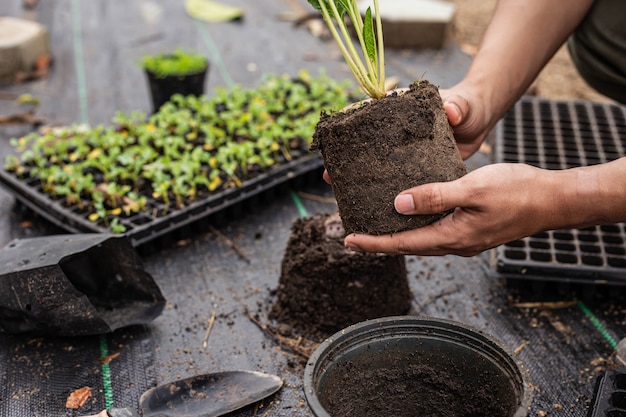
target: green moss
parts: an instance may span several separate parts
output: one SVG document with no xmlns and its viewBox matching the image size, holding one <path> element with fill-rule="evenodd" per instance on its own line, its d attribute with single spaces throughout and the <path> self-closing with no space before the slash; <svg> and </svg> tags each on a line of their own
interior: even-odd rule
<svg viewBox="0 0 626 417">
<path fill-rule="evenodd" d="M 199 72 L 206 68 L 207 64 L 207 59 L 203 55 L 187 52 L 180 48 L 176 48 L 173 52 L 154 55 L 146 55 L 142 58 L 141 65 L 144 69 L 154 74 L 159 78 L 163 78 L 167 76 L 174 75 L 182 76 Z"/>
</svg>

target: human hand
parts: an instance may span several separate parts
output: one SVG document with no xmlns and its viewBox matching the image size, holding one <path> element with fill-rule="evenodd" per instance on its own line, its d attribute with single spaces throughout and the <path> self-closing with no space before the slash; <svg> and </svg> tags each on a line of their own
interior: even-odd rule
<svg viewBox="0 0 626 417">
<path fill-rule="evenodd" d="M 480 95 L 471 88 L 466 87 L 461 83 L 449 89 L 441 89 L 440 92 L 443 102 L 444 108 L 450 124 L 453 130 L 457 145 L 463 159 L 467 159 L 477 151 L 486 137 L 497 121 L 490 112 L 485 101 L 483 101 Z"/>
<path fill-rule="evenodd" d="M 488 108 L 488 104 L 482 96 L 481 90 L 474 85 L 462 82 L 450 88 L 439 90 L 442 98 L 444 109 L 454 133 L 461 156 L 465 160 L 478 151 L 482 143 L 499 118 L 499 113 L 492 114 Z M 387 92 L 387 95 L 394 94 L 403 94 L 409 88 L 397 88 Z M 350 109 L 362 104 L 363 102 L 351 104 L 344 109 Z"/>
<path fill-rule="evenodd" d="M 470 89 L 458 85 L 450 89 L 441 89 L 440 92 L 444 104 L 444 108 L 450 124 L 452 126 L 459 150 L 463 159 L 467 159 L 480 148 L 480 146 L 491 128 L 486 122 L 487 118 L 484 109 L 477 98 L 473 98 L 474 96 Z M 371 101 L 371 99 L 367 99 L 362 101 L 350 104 L 341 110 L 344 111 L 355 109 L 367 102 Z M 388 95 L 393 94 L 402 94 L 408 90 L 408 88 L 397 88 L 387 92 Z M 324 169 L 323 177 L 324 181 L 331 185 L 331 179 L 327 171 Z M 471 101 L 475 103 L 471 111 L 470 106 Z"/>
<path fill-rule="evenodd" d="M 478 169 L 455 181 L 422 185 L 402 192 L 395 199 L 396 210 L 403 214 L 429 214 L 454 209 L 452 213 L 432 224 L 418 229 L 382 236 L 352 234 L 345 237 L 345 245 L 353 250 L 394 254 L 437 255 L 453 254 L 463 256 L 471 256 L 504 243 L 537 233 L 559 223 L 558 209 L 559 193 L 567 181 L 571 181 L 567 174 L 544 170 L 522 164 L 493 164 Z"/>
</svg>

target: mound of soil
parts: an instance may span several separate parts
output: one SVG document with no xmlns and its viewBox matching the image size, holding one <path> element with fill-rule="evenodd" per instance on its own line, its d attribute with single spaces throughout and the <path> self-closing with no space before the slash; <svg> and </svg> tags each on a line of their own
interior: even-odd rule
<svg viewBox="0 0 626 417">
<path fill-rule="evenodd" d="M 343 243 L 344 230 L 338 214 L 319 214 L 312 217 L 298 219 L 292 224 L 291 235 L 282 262 L 275 302 L 270 313 L 270 318 L 289 325 L 295 330 L 304 334 L 326 336 L 355 323 L 374 318 L 406 314 L 410 308 L 412 296 L 409 287 L 404 256 L 393 256 L 380 254 L 358 253 L 347 250 Z"/>
<path fill-rule="evenodd" d="M 448 213 L 408 216 L 397 213 L 392 202 L 399 192 L 425 183 L 449 181 L 459 178 L 467 172 L 459 152 L 440 97 L 438 88 L 426 81 L 412 84 L 408 91 L 368 102 L 354 109 L 322 116 L 316 127 L 311 150 L 321 150 L 325 166 L 332 180 L 332 185 L 346 233 L 387 234 L 421 227 L 437 220 Z"/>
</svg>

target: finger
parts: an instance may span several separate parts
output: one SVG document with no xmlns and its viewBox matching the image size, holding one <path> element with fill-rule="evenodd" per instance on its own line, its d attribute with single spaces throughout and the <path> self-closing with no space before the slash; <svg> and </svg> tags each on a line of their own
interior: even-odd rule
<svg viewBox="0 0 626 417">
<path fill-rule="evenodd" d="M 472 256 L 479 252 L 471 248 L 457 247 L 455 237 L 459 235 L 453 228 L 451 218 L 455 214 L 451 214 L 445 218 L 430 225 L 417 229 L 388 235 L 376 236 L 364 234 L 349 234 L 344 240 L 345 246 L 351 250 L 375 253 L 384 253 L 394 255 L 407 255 L 438 256 L 452 254 L 462 256 Z"/>
<path fill-rule="evenodd" d="M 405 232 L 389 235 L 376 236 L 364 234 L 352 234 L 345 237 L 344 244 L 348 249 L 359 252 L 382 253 L 393 255 L 406 255 L 411 254 L 428 256 L 445 254 L 437 248 L 434 248 L 425 242 L 422 234 L 429 232 L 423 229 L 419 231 L 420 236 L 410 238 L 411 243 L 409 247 L 409 238 L 403 235 Z M 424 242 L 420 244 L 420 239 Z"/>
<path fill-rule="evenodd" d="M 324 181 L 330 185 L 331 184 L 331 180 L 327 170 L 324 170 L 323 175 L 323 177 Z"/>
<path fill-rule="evenodd" d="M 462 121 L 462 116 L 461 109 L 454 103 L 444 103 L 444 109 L 449 121 L 450 125 L 454 127 L 459 125 Z"/>
<path fill-rule="evenodd" d="M 469 105 L 468 101 L 464 98 L 460 96 L 456 95 L 445 97 L 444 101 L 443 106 L 449 121 L 452 126 L 455 127 L 459 125 L 465 120 L 466 116 L 469 112 Z"/>
<path fill-rule="evenodd" d="M 404 215 L 427 214 L 433 214 L 442 212 L 453 209 L 460 206 L 465 207 L 472 207 L 470 198 L 472 194 L 467 186 L 464 186 L 463 178 L 460 179 L 448 182 L 432 183 L 421 185 L 404 191 L 397 195 L 394 201 L 394 206 L 397 212 Z"/>
</svg>

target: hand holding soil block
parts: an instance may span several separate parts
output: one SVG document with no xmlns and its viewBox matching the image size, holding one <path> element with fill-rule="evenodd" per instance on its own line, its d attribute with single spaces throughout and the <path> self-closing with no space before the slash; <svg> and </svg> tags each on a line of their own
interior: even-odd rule
<svg viewBox="0 0 626 417">
<path fill-rule="evenodd" d="M 394 199 L 399 192 L 425 183 L 455 180 L 465 174 L 466 170 L 459 152 L 437 88 L 425 80 L 413 83 L 408 92 L 387 94 L 385 87 L 384 49 L 382 25 L 377 0 L 373 0 L 374 12 L 368 6 L 363 19 L 356 0 L 308 0 L 319 11 L 362 90 L 372 99 L 359 107 L 330 115 L 323 115 L 316 128 L 310 150 L 320 150 L 330 177 L 346 233 L 388 234 L 416 228 L 432 223 L 447 213 L 423 216 L 405 216 L 395 212 Z M 358 40 L 358 48 L 354 43 L 347 26 L 349 20 Z"/>
<path fill-rule="evenodd" d="M 402 94 L 396 93 L 364 104 L 358 108 L 330 115 L 323 115 L 316 128 L 311 149 L 321 151 L 326 169 L 329 173 L 342 220 L 347 233 L 365 233 L 378 235 L 399 232 L 424 226 L 437 220 L 447 213 L 408 216 L 397 213 L 394 207 L 394 199 L 399 192 L 425 183 L 449 181 L 459 178 L 466 173 L 466 168 L 461 158 L 437 88 L 425 80 L 412 85 L 408 91 Z"/>
</svg>

